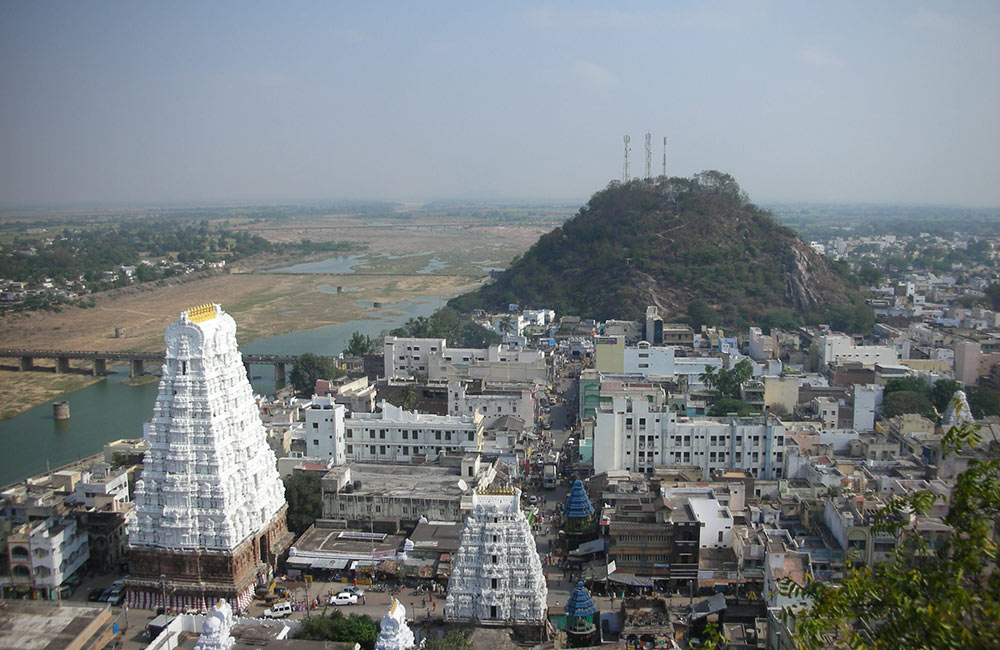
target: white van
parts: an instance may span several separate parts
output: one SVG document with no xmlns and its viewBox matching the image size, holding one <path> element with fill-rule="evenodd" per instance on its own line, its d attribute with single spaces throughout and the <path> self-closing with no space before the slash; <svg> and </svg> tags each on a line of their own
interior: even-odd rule
<svg viewBox="0 0 1000 650">
<path fill-rule="evenodd" d="M 293 611 L 291 602 L 287 601 L 274 603 L 271 607 L 263 612 L 262 617 L 265 618 L 285 618 L 291 615 Z"/>
</svg>

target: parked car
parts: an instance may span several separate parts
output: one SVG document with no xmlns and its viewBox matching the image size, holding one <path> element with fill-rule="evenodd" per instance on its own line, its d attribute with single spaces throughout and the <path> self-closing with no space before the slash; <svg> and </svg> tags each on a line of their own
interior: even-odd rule
<svg viewBox="0 0 1000 650">
<path fill-rule="evenodd" d="M 89 591 L 88 596 L 88 602 L 100 602 L 101 597 L 105 590 L 101 588 L 96 588 Z"/>
<path fill-rule="evenodd" d="M 328 605 L 334 605 L 338 606 L 345 605 L 353 605 L 358 603 L 358 596 L 354 594 L 346 592 L 341 592 L 329 598 Z"/>
<path fill-rule="evenodd" d="M 283 601 L 281 602 L 275 603 L 269 608 L 264 611 L 262 615 L 263 618 L 285 618 L 291 615 L 293 611 L 291 602 L 287 601 Z"/>
<path fill-rule="evenodd" d="M 342 589 L 340 593 L 349 593 L 359 597 L 359 598 L 365 594 L 364 590 L 356 586 L 347 586 Z"/>
<path fill-rule="evenodd" d="M 113 592 L 113 588 L 108 588 L 103 591 L 99 599 L 99 602 L 107 602 Z"/>
<path fill-rule="evenodd" d="M 107 600 L 107 602 L 115 606 L 121 606 L 124 601 L 126 597 L 126 593 L 124 588 L 113 588 L 112 591 Z"/>
</svg>

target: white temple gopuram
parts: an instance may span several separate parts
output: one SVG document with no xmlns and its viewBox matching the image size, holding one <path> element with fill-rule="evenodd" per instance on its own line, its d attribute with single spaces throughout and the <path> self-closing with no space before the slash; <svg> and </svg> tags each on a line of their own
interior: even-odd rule
<svg viewBox="0 0 1000 650">
<path fill-rule="evenodd" d="M 375 650 L 411 650 L 415 645 L 415 638 L 406 621 L 406 611 L 403 605 L 394 597 L 380 623 L 380 630 L 375 645 Z"/>
<path fill-rule="evenodd" d="M 473 508 L 460 538 L 458 551 L 454 556 L 444 611 L 446 620 L 498 625 L 538 625 L 545 621 L 547 602 L 547 589 L 541 564 L 529 523 L 520 508 L 520 490 L 508 488 L 487 488 L 473 493 Z"/>
<path fill-rule="evenodd" d="M 255 584 L 272 574 L 277 557 L 291 541 L 285 522 L 286 506 L 284 491 L 236 342 L 236 322 L 217 305 L 208 304 L 184 312 L 165 330 L 166 354 L 152 418 L 145 435 L 150 447 L 144 456 L 142 477 L 136 484 L 136 513 L 129 530 L 131 577 L 126 581 L 131 607 L 203 608 L 222 598 L 239 611 L 250 603 Z"/>
</svg>

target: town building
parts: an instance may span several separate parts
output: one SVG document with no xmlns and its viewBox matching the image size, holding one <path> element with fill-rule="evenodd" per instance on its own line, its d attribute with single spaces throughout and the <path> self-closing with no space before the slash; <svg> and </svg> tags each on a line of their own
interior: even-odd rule
<svg viewBox="0 0 1000 650">
<path fill-rule="evenodd" d="M 627 397 L 615 397 L 610 411 L 597 411 L 594 429 L 594 473 L 617 469 L 651 473 L 657 466 L 693 466 L 701 468 L 704 480 L 708 480 L 713 471 L 732 470 L 749 470 L 756 478 L 781 478 L 783 465 L 785 426 L 774 416 L 746 417 L 693 418 L 681 417 L 669 409 L 652 407 L 646 400 Z"/>
<path fill-rule="evenodd" d="M 349 462 L 377 462 L 400 463 L 421 462 L 425 459 L 432 459 L 442 454 L 481 451 L 483 435 L 483 415 L 477 412 L 470 415 L 442 416 L 409 411 L 384 401 L 379 404 L 380 412 L 372 413 L 354 413 L 344 420 L 344 458 Z"/>
<path fill-rule="evenodd" d="M 476 413 L 482 414 L 484 428 L 492 429 L 498 421 L 506 417 L 518 417 L 524 424 L 529 430 L 535 426 L 536 404 L 533 391 L 522 384 L 514 386 L 488 385 L 482 381 L 472 382 L 470 386 L 467 382 L 452 381 L 448 382 L 448 414 L 454 416 L 471 416 Z"/>
<path fill-rule="evenodd" d="M 59 588 L 65 580 L 78 571 L 87 561 L 90 553 L 87 533 L 74 518 L 50 516 L 39 521 L 31 521 L 13 528 L 7 538 L 6 550 L 10 579 L 9 586 L 15 594 L 50 600 L 60 598 Z"/>
<path fill-rule="evenodd" d="M 207 608 L 207 604 L 225 598 L 237 611 L 248 607 L 256 583 L 269 578 L 291 537 L 286 528 L 284 491 L 237 345 L 235 321 L 217 305 L 208 304 L 184 312 L 165 330 L 166 353 L 152 419 L 145 435 L 150 447 L 144 460 L 142 478 L 136 482 L 136 515 L 130 526 L 130 576 L 126 581 L 131 606 L 137 607 Z"/>
<path fill-rule="evenodd" d="M 371 520 L 391 520 L 403 525 L 411 525 L 421 518 L 439 521 L 460 521 L 464 513 L 471 509 L 471 500 L 465 495 L 469 488 L 488 486 L 496 476 L 495 467 L 481 462 L 478 453 L 460 456 L 460 464 L 453 467 L 434 465 L 404 466 L 356 463 L 331 468 L 321 479 L 324 519 L 346 520 L 349 525 L 364 526 Z"/>
</svg>

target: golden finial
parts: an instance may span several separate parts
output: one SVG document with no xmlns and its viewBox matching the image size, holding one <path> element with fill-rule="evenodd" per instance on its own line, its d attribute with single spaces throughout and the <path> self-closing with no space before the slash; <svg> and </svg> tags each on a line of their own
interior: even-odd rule
<svg viewBox="0 0 1000 650">
<path fill-rule="evenodd" d="M 194 323 L 200 323 L 215 318 L 217 314 L 216 305 L 209 303 L 190 308 L 187 313 L 189 320 Z"/>
</svg>

